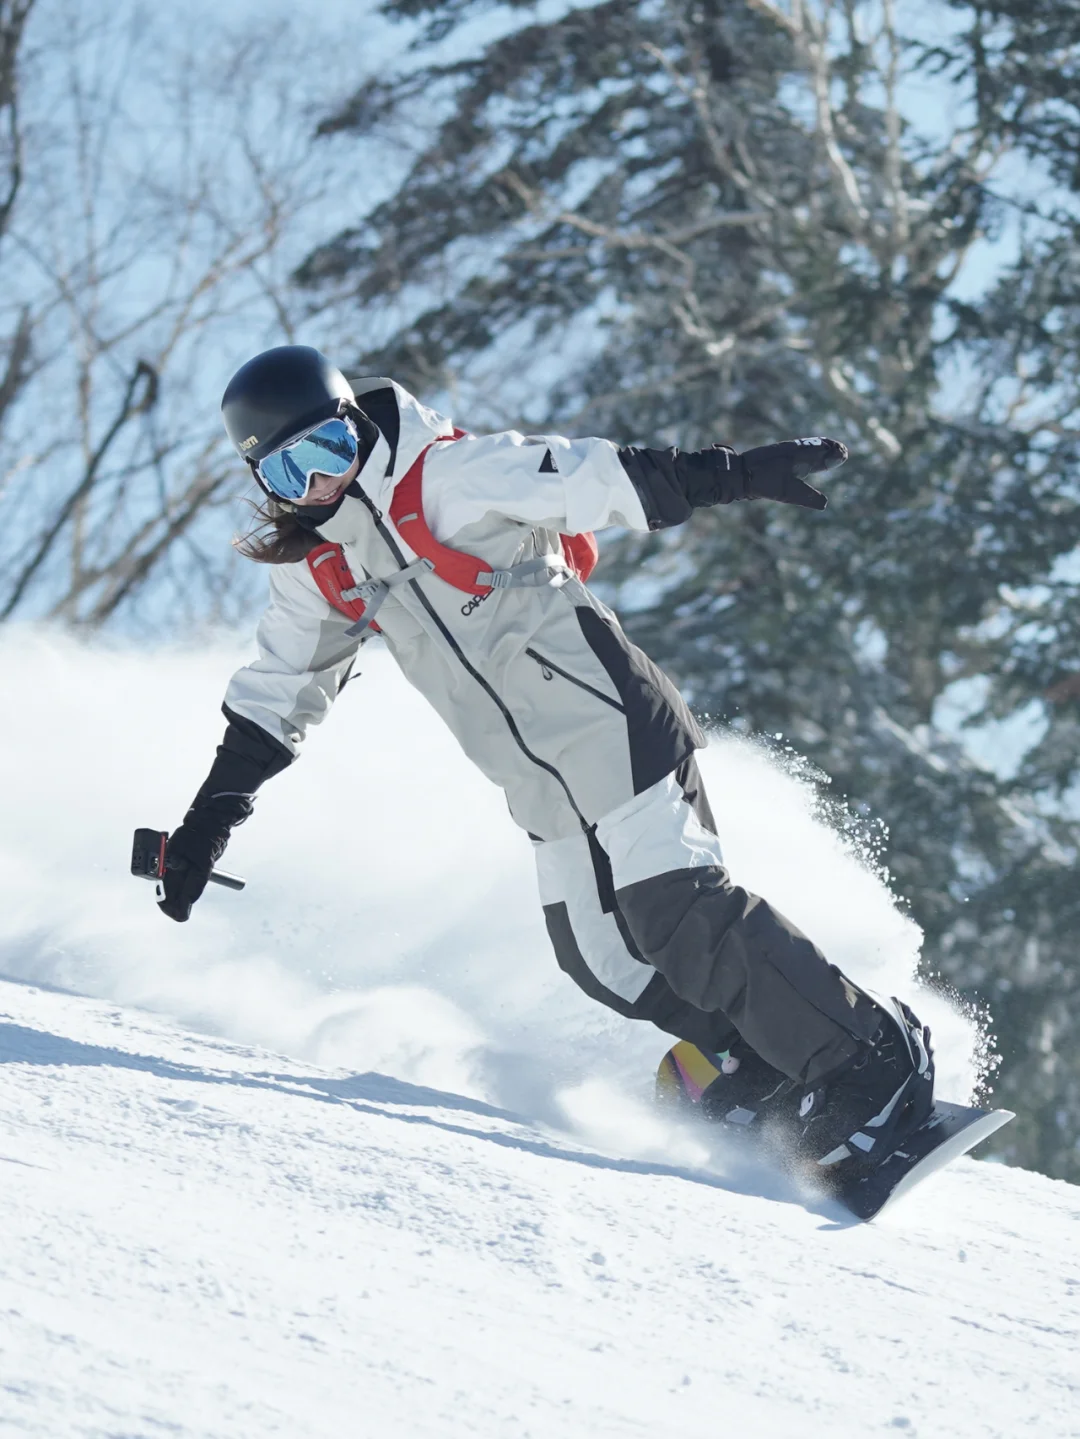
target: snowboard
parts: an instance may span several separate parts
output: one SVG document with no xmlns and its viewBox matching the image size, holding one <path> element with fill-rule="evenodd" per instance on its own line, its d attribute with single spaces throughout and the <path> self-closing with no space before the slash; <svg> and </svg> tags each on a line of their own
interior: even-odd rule
<svg viewBox="0 0 1080 1439">
<path fill-rule="evenodd" d="M 859 1220 L 868 1221 L 877 1217 L 890 1206 L 940 1169 L 972 1149 L 1015 1117 L 1012 1111 L 972 1108 L 937 1100 L 928 1119 L 901 1142 L 898 1148 L 868 1174 L 835 1184 L 830 1190 Z"/>
<path fill-rule="evenodd" d="M 897 1148 L 870 1172 L 848 1178 L 830 1173 L 808 1162 L 802 1172 L 818 1187 L 841 1202 L 860 1220 L 871 1221 L 897 1200 L 956 1158 L 962 1156 L 1015 1117 L 1011 1111 L 974 1108 L 936 1100 L 928 1118 L 900 1142 Z M 769 1147 L 752 1111 L 735 1108 L 723 1118 L 709 1114 L 708 1090 L 721 1075 L 722 1056 L 710 1054 L 681 1039 L 661 1062 L 657 1073 L 656 1096 L 659 1104 L 702 1113 L 702 1117 L 761 1149 L 779 1164 L 784 1162 L 782 1152 Z"/>
</svg>

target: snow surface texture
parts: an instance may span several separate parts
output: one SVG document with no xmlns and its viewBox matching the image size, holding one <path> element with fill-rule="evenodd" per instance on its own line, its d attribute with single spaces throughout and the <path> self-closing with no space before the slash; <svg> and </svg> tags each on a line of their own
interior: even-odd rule
<svg viewBox="0 0 1080 1439">
<path fill-rule="evenodd" d="M 98 1002 L 0 982 L 0 1433 L 50 1439 L 263 1439 L 457 1439 L 668 1439 L 792 1439 L 863 1439 L 869 1435 L 1056 1439 L 1080 1433 L 1080 1189 L 1039 1176 L 963 1160 L 915 1193 L 877 1227 L 854 1224 L 836 1204 L 804 1200 L 783 1180 L 708 1152 L 708 1132 L 672 1135 L 647 1114 L 626 1136 L 666 1158 L 630 1159 L 618 1144 L 592 1148 L 482 1102 L 373 1074 L 347 1075 L 172 1029 L 167 1022 Z"/>
<path fill-rule="evenodd" d="M 539 917 L 528 842 L 513 829 L 501 800 L 377 651 L 299 764 L 271 784 L 226 859 L 250 880 L 243 895 L 211 891 L 186 927 L 168 924 L 126 868 L 133 827 L 177 824 L 221 736 L 220 693 L 240 651 L 232 643 L 146 655 L 14 631 L 0 645 L 15 732 L 0 757 L 0 1186 L 0 1432 L 55 1436 L 436 1436 L 843 1435 L 1080 1435 L 1080 1191 L 1040 1177 L 961 1160 L 872 1228 L 724 1147 L 713 1131 L 664 1123 L 647 1102 L 664 1037 L 593 1006 L 555 969 Z M 965 1099 L 975 1076 L 978 1032 L 940 998 L 912 990 L 918 934 L 881 883 L 814 814 L 810 792 L 754 750 L 728 740 L 712 746 L 703 765 L 734 876 L 766 894 L 860 980 L 911 999 L 934 1028 L 945 1097 Z"/>
</svg>

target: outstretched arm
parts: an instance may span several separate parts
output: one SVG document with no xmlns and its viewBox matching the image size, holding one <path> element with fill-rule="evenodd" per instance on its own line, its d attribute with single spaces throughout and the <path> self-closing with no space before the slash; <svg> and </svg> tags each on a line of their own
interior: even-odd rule
<svg viewBox="0 0 1080 1439">
<path fill-rule="evenodd" d="M 223 707 L 229 723 L 211 769 L 186 814 L 183 822 L 169 839 L 159 908 L 169 917 L 180 922 L 188 920 L 193 905 L 201 896 L 212 870 L 223 853 L 233 829 L 251 815 L 255 792 L 266 779 L 286 768 L 293 758 L 291 752 L 252 722 Z"/>
<path fill-rule="evenodd" d="M 560 436 L 526 436 L 510 431 L 482 437 L 470 436 L 432 446 L 424 468 L 424 504 L 427 520 L 437 539 L 444 542 L 491 511 L 520 522 L 573 534 L 618 525 L 633 529 L 661 529 L 684 522 L 696 508 L 760 497 L 820 509 L 825 507 L 826 497 L 804 482 L 807 475 L 836 467 L 848 457 L 843 443 L 816 437 L 755 448 L 740 455 L 725 445 L 698 452 L 618 447 L 604 438 L 569 440 Z"/>
<path fill-rule="evenodd" d="M 286 768 L 295 757 L 308 725 L 320 722 L 329 711 L 355 657 L 359 641 L 344 634 L 353 621 L 331 609 L 302 564 L 271 569 L 271 602 L 258 628 L 259 658 L 233 675 L 223 708 L 229 724 L 212 766 L 179 827 L 169 839 L 160 908 L 172 920 L 187 921 L 235 827 L 251 815 L 255 793 L 264 782 Z"/>
<path fill-rule="evenodd" d="M 762 498 L 819 510 L 827 506 L 827 497 L 804 481 L 807 475 L 833 469 L 846 461 L 849 452 L 841 442 L 819 436 L 763 446 L 739 454 L 722 444 L 700 452 L 683 452 L 674 447 L 666 450 L 620 448 L 619 460 L 633 482 L 652 531 L 684 523 L 695 509 L 736 501 Z"/>
</svg>

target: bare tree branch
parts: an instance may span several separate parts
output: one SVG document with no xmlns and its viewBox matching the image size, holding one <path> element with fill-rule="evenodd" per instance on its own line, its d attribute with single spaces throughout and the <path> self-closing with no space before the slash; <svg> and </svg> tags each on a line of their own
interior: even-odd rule
<svg viewBox="0 0 1080 1439">
<path fill-rule="evenodd" d="M 21 309 L 15 331 L 12 337 L 3 376 L 0 380 L 0 426 L 5 414 L 22 388 L 28 376 L 32 335 L 32 321 L 29 307 L 24 305 Z"/>
<path fill-rule="evenodd" d="M 629 250 L 655 249 L 673 259 L 684 268 L 692 268 L 692 262 L 682 247 L 701 236 L 719 229 L 756 224 L 767 217 L 764 213 L 755 211 L 727 212 L 714 215 L 693 225 L 656 232 L 640 230 L 623 231 L 603 225 L 575 212 L 561 209 L 551 213 L 543 193 L 531 187 L 514 171 L 505 168 L 493 177 L 495 183 L 502 182 L 517 195 L 531 212 L 551 224 L 565 224 L 613 247 Z"/>
<path fill-rule="evenodd" d="M 147 0 L 118 0 L 112 7 L 85 7 L 80 0 L 51 0 L 49 45 L 39 49 L 26 113 L 36 117 L 7 236 L 11 348 L 0 360 L 0 419 L 6 421 L 0 512 L 1 621 L 33 609 L 76 623 L 101 623 L 155 578 L 178 583 L 165 562 L 174 544 L 190 544 L 197 527 L 221 534 L 211 581 L 200 573 L 189 584 L 196 603 L 226 591 L 235 574 L 225 521 L 212 518 L 231 475 L 243 475 L 228 457 L 217 411 L 219 367 L 246 336 L 295 339 L 309 305 L 288 283 L 301 251 L 296 228 L 330 183 L 324 163 L 310 160 L 313 136 L 296 117 L 321 96 L 274 85 L 275 67 L 293 67 L 303 44 L 320 42 L 285 22 L 200 46 L 197 59 L 160 40 L 174 21 Z M 36 0 L 0 0 L 0 22 Z M 3 183 L 3 105 L 0 99 L 0 191 Z M 10 483 L 32 473 L 33 485 Z"/>
<path fill-rule="evenodd" d="M 130 419 L 149 410 L 158 398 L 158 374 L 146 361 L 139 360 L 130 378 L 118 412 L 89 461 L 84 474 L 76 488 L 61 506 L 42 536 L 36 549 L 16 581 L 8 600 L 0 612 L 0 619 L 8 618 L 20 602 L 27 587 L 81 501 L 91 491 L 97 480 L 101 466 L 115 440 Z"/>
<path fill-rule="evenodd" d="M 19 57 L 26 24 L 35 0 L 0 0 L 0 125 L 6 134 L 7 154 L 5 158 L 7 171 L 5 192 L 0 200 L 0 236 L 4 235 L 22 181 L 23 167 L 22 139 L 19 116 Z"/>
</svg>

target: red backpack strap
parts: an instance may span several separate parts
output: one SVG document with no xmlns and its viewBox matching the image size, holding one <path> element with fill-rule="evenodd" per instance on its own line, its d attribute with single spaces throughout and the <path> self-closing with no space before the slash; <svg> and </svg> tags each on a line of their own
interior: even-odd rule
<svg viewBox="0 0 1080 1439">
<path fill-rule="evenodd" d="M 495 587 L 505 587 L 510 572 L 493 573 L 489 563 L 439 542 L 429 528 L 423 511 L 423 465 L 430 444 L 419 455 L 395 489 L 389 513 L 396 527 L 401 531 L 415 553 L 432 564 L 437 577 L 464 592 L 483 597 Z M 587 579 L 598 561 L 598 550 L 594 535 L 588 532 L 572 536 L 560 536 L 567 564 L 581 580 Z M 514 568 L 522 571 L 543 566 L 541 560 Z M 458 440 L 467 433 L 456 428 L 453 435 L 440 438 Z M 492 580 L 501 580 L 501 584 L 495 585 Z"/>
<path fill-rule="evenodd" d="M 598 561 L 598 546 L 593 532 L 583 532 L 575 535 L 560 535 L 561 544 L 567 562 L 578 578 L 583 582 L 588 580 Z"/>
<path fill-rule="evenodd" d="M 362 619 L 366 606 L 362 600 L 344 598 L 343 593 L 355 589 L 356 583 L 348 565 L 341 545 L 325 541 L 311 550 L 306 557 L 308 568 L 320 591 L 331 607 L 354 620 Z M 373 621 L 370 628 L 377 629 Z"/>
<path fill-rule="evenodd" d="M 490 563 L 440 543 L 430 530 L 424 514 L 422 496 L 424 460 L 429 449 L 430 444 L 423 449 L 395 488 L 389 511 L 391 519 L 416 554 L 433 565 L 436 577 L 464 592 L 485 597 L 492 589 Z M 454 435 L 440 438 L 459 440 L 465 432 L 455 431 Z"/>
</svg>

